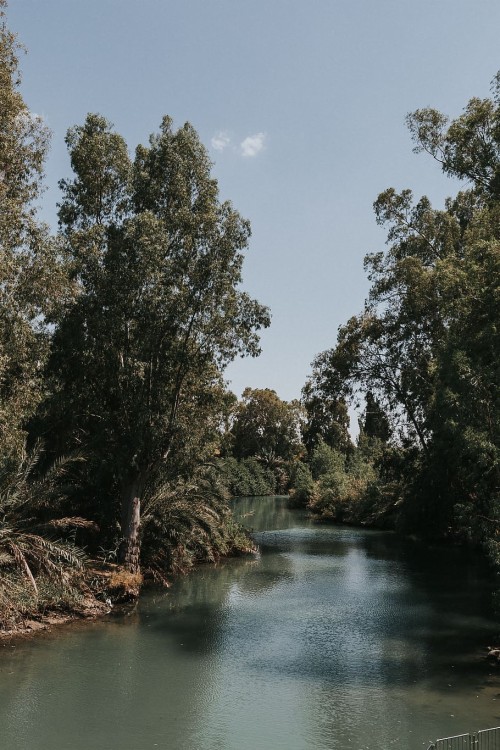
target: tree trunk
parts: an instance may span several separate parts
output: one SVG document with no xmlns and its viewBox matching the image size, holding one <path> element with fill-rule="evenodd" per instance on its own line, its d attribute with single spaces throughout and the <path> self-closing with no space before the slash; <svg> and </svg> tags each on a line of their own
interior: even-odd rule
<svg viewBox="0 0 500 750">
<path fill-rule="evenodd" d="M 119 562 L 131 573 L 140 573 L 140 521 L 141 501 L 142 483 L 138 477 L 125 485 L 122 492 L 122 519 L 121 523 L 122 533 L 122 542 L 120 546 L 119 557 Z"/>
</svg>

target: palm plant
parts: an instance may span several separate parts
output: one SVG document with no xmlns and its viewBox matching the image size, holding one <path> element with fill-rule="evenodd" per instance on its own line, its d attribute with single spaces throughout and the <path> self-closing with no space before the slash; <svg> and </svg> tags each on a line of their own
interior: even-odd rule
<svg viewBox="0 0 500 750">
<path fill-rule="evenodd" d="M 0 477 L 0 622 L 6 610 L 19 607 L 14 604 L 22 596 L 27 597 L 26 586 L 31 590 L 31 598 L 36 606 L 39 599 L 38 579 L 55 582 L 65 587 L 71 587 L 71 572 L 82 568 L 85 557 L 83 551 L 76 546 L 68 533 L 78 528 L 91 528 L 95 524 L 77 516 L 65 517 L 58 513 L 64 493 L 64 478 L 68 473 L 68 468 L 78 457 L 66 457 L 53 462 L 46 471 L 41 470 L 42 449 L 37 445 L 31 452 L 23 455 L 14 471 L 5 471 Z"/>
<path fill-rule="evenodd" d="M 161 482 L 148 490 L 143 512 L 143 532 L 145 539 L 143 546 L 143 568 L 157 580 L 167 583 L 165 573 L 184 571 L 198 561 L 214 561 L 233 550 L 235 546 L 251 548 L 250 542 L 242 537 L 241 531 L 232 519 L 228 504 L 228 493 L 214 473 L 203 467 L 188 481 L 183 479 L 169 482 Z"/>
<path fill-rule="evenodd" d="M 281 493 L 285 491 L 290 479 L 289 470 L 290 462 L 279 456 L 273 448 L 266 449 L 264 448 L 256 455 L 256 459 L 265 467 L 273 472 L 276 478 L 277 491 Z"/>
</svg>

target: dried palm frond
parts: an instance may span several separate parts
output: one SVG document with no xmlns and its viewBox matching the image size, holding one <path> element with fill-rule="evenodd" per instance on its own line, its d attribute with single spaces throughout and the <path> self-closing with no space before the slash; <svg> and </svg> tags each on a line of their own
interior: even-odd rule
<svg viewBox="0 0 500 750">
<path fill-rule="evenodd" d="M 28 582 L 36 598 L 38 594 L 37 577 L 41 574 L 49 579 L 57 579 L 64 582 L 68 568 L 80 569 L 86 556 L 70 539 L 54 539 L 54 533 L 78 528 L 96 528 L 92 522 L 79 517 L 55 517 L 40 521 L 38 516 L 43 508 L 45 517 L 50 510 L 56 514 L 61 491 L 61 478 L 66 472 L 71 461 L 81 459 L 65 457 L 55 462 L 44 471 L 39 470 L 42 450 L 38 443 L 33 450 L 21 458 L 15 471 L 0 476 L 0 566 L 17 569 Z M 0 597 L 10 600 L 7 590 L 15 578 L 3 576 L 0 580 Z"/>
<path fill-rule="evenodd" d="M 38 528 L 57 529 L 66 529 L 77 528 L 88 529 L 94 531 L 99 531 L 99 526 L 93 521 L 80 517 L 65 517 L 51 520 Z"/>
</svg>

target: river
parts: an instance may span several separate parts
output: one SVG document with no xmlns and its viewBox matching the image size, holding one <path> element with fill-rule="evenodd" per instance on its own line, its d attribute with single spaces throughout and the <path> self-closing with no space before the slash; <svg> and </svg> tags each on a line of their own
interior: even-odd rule
<svg viewBox="0 0 500 750">
<path fill-rule="evenodd" d="M 500 674 L 480 657 L 498 627 L 490 607 L 493 579 L 483 564 L 455 549 L 429 549 L 386 532 L 314 525 L 302 511 L 289 511 L 283 497 L 236 501 L 236 513 L 253 529 L 261 551 L 254 557 L 227 561 L 214 567 L 205 566 L 177 581 L 169 591 L 148 592 L 131 614 L 65 627 L 32 641 L 0 648 L 0 750 L 341 750 L 415 750 L 427 747 L 429 739 L 500 725 Z"/>
</svg>

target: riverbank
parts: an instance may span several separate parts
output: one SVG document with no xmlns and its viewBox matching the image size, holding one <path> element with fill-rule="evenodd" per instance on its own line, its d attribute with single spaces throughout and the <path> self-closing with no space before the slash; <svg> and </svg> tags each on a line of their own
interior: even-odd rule
<svg viewBox="0 0 500 750">
<path fill-rule="evenodd" d="M 36 593 L 33 589 L 26 596 L 26 589 L 17 589 L 18 600 L 12 595 L 8 607 L 4 607 L 0 621 L 0 641 L 31 638 L 39 633 L 50 630 L 54 627 L 74 621 L 102 617 L 110 613 L 116 605 L 132 600 L 138 596 L 142 582 L 142 576 L 132 575 L 118 565 L 104 564 L 98 561 L 90 561 L 87 567 L 69 580 L 60 581 L 58 585 L 51 581 L 50 596 L 43 584 L 38 583 Z"/>
<path fill-rule="evenodd" d="M 159 575 L 147 570 L 145 577 L 140 573 L 131 573 L 120 565 L 93 560 L 89 561 L 83 571 L 61 582 L 59 587 L 50 581 L 50 596 L 39 582 L 36 591 L 26 586 L 18 594 L 18 599 L 11 598 L 10 606 L 0 609 L 0 643 L 29 639 L 62 625 L 78 621 L 102 618 L 137 600 L 143 590 L 159 585 L 167 589 L 178 578 L 185 575 L 196 567 L 206 564 L 213 565 L 221 559 L 249 555 L 256 553 L 256 546 L 247 535 L 240 532 L 237 543 L 224 555 L 216 554 L 209 558 L 194 559 L 190 557 L 182 566 L 178 560 L 176 567 Z"/>
<path fill-rule="evenodd" d="M 77 621 L 95 619 L 103 617 L 110 613 L 113 609 L 103 604 L 98 606 L 94 604 L 84 613 L 71 613 L 63 614 L 56 611 L 44 614 L 38 619 L 26 619 L 21 622 L 14 628 L 4 630 L 0 630 L 0 644 L 28 640 L 42 633 L 50 632 L 55 628 Z"/>
</svg>

